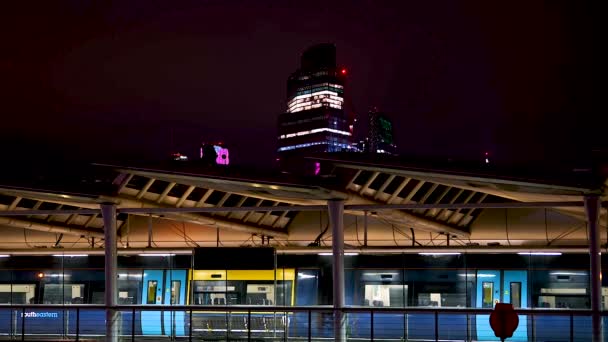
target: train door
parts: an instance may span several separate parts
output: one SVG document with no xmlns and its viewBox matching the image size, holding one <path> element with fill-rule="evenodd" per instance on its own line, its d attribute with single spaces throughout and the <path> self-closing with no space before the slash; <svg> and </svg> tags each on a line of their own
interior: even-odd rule
<svg viewBox="0 0 608 342">
<path fill-rule="evenodd" d="M 165 270 L 164 281 L 165 286 L 164 288 L 163 305 L 185 305 L 186 302 L 187 270 Z M 163 313 L 164 333 L 174 336 L 185 336 L 185 313 L 182 311 L 166 311 Z"/>
<path fill-rule="evenodd" d="M 142 290 L 142 296 L 141 303 L 145 305 L 158 305 L 163 304 L 163 297 L 165 285 L 164 270 L 145 270 L 143 275 Z M 141 321 L 142 333 L 145 335 L 163 335 L 163 328 L 161 320 L 161 311 L 147 311 L 145 310 L 141 312 Z"/>
<path fill-rule="evenodd" d="M 515 309 L 528 307 L 527 288 L 527 272 L 518 270 L 507 270 L 503 271 L 493 270 L 478 270 L 476 276 L 477 283 L 476 288 L 476 307 L 483 308 L 494 308 L 495 304 L 501 302 L 513 304 Z M 476 324 L 478 340 L 490 341 L 497 340 L 489 324 L 489 315 L 477 315 Z M 527 318 L 521 315 L 518 327 L 511 339 L 515 341 L 527 341 Z"/>
</svg>

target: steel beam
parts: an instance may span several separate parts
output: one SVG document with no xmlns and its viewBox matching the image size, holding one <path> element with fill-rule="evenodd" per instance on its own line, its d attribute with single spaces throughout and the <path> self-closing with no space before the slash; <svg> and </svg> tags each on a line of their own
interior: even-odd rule
<svg viewBox="0 0 608 342">
<path fill-rule="evenodd" d="M 405 187 L 411 180 L 411 178 L 405 178 L 404 180 L 399 186 L 393 193 L 387 202 L 387 204 L 391 204 L 393 201 Z"/>
<path fill-rule="evenodd" d="M 196 187 L 194 186 L 189 186 L 189 187 L 184 193 L 181 197 L 176 204 L 176 207 L 181 207 L 182 205 L 190 194 L 191 194 Z"/>
<path fill-rule="evenodd" d="M 195 206 L 198 207 L 202 207 L 205 203 L 205 202 L 213 192 L 215 190 L 209 189 L 208 189 L 198 202 L 197 202 Z"/>
<path fill-rule="evenodd" d="M 374 196 L 374 198 L 375 200 L 379 198 L 379 197 L 393 180 L 396 176 L 393 174 L 392 173 L 389 177 L 382 185 L 378 190 Z"/>
<path fill-rule="evenodd" d="M 452 188 L 453 187 L 447 186 L 446 188 L 441 194 L 434 202 L 433 204 L 439 204 L 441 201 L 447 194 Z M 423 211 L 424 214 L 427 215 L 432 216 L 436 213 L 434 212 L 438 209 L 432 208 L 434 209 L 428 209 Z"/>
<path fill-rule="evenodd" d="M 173 188 L 176 184 L 176 182 L 173 182 L 169 183 L 162 193 L 161 193 L 156 201 L 156 203 L 162 203 L 167 196 L 168 194 Z"/>
<path fill-rule="evenodd" d="M 379 176 L 380 172 L 374 172 L 366 182 L 361 188 L 359 191 L 359 194 L 361 195 L 365 194 L 364 193 L 378 176 Z"/>
<path fill-rule="evenodd" d="M 401 203 L 406 203 L 410 201 L 413 197 L 420 189 L 426 182 L 424 181 L 419 181 L 419 182 L 406 197 L 406 198 L 403 199 Z"/>
<path fill-rule="evenodd" d="M 155 181 L 155 179 L 154 178 L 150 178 L 146 184 L 144 186 L 138 193 L 136 196 L 137 199 L 141 199 L 146 193 L 150 188 Z"/>
<path fill-rule="evenodd" d="M 103 233 L 100 231 L 96 231 L 65 226 L 53 224 L 45 223 L 41 223 L 34 221 L 23 219 L 11 217 L 0 217 L 0 224 L 12 227 L 19 228 L 27 229 L 45 232 L 54 233 L 61 233 L 71 235 L 90 237 L 95 237 L 99 238 L 103 237 Z"/>
<path fill-rule="evenodd" d="M 465 219 L 476 209 L 468 209 L 456 223 L 457 226 L 459 226 L 464 223 Z M 482 192 L 482 196 L 475 202 L 478 204 L 482 203 L 488 195 L 489 194 L 483 193 Z"/>
</svg>

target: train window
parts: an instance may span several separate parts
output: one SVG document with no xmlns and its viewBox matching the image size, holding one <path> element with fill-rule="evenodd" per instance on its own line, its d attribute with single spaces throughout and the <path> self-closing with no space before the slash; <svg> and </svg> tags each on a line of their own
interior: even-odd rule
<svg viewBox="0 0 608 342">
<path fill-rule="evenodd" d="M 246 291 L 246 305 L 273 305 L 275 296 L 274 285 L 264 284 L 248 284 Z"/>
<path fill-rule="evenodd" d="M 43 304 L 84 304 L 84 284 L 44 284 Z"/>
<path fill-rule="evenodd" d="M 157 281 L 151 281 L 153 280 L 149 281 L 148 282 L 148 288 L 147 299 L 146 304 L 155 304 L 156 302 L 156 295 L 158 283 Z"/>
<path fill-rule="evenodd" d="M 173 280 L 171 283 L 171 303 L 172 305 L 181 303 L 180 302 L 180 301 L 181 281 L 177 280 Z"/>
<path fill-rule="evenodd" d="M 217 305 L 238 304 L 239 295 L 236 292 L 236 286 L 233 285 L 233 282 L 219 281 L 200 281 L 192 281 L 192 304 L 197 305 Z"/>
<path fill-rule="evenodd" d="M 290 281 L 281 281 L 277 282 L 276 305 L 280 306 L 291 305 L 292 305 L 292 282 Z"/>
<path fill-rule="evenodd" d="M 0 287 L 0 304 L 30 304 L 34 301 L 35 295 L 35 285 L 33 284 L 20 285 L 14 284 L 2 284 Z"/>
<path fill-rule="evenodd" d="M 494 288 L 493 290 L 494 283 L 492 282 L 483 282 L 482 285 L 483 290 L 482 305 L 483 308 L 493 308 L 493 296 Z"/>
<path fill-rule="evenodd" d="M 366 284 L 364 290 L 364 299 L 363 306 L 388 307 L 403 307 L 405 304 L 405 299 L 407 296 L 408 287 L 403 285 L 394 285 L 380 284 L 376 285 L 370 284 Z"/>
<path fill-rule="evenodd" d="M 511 304 L 512 304 L 514 308 L 520 308 L 521 306 L 521 282 L 511 282 L 510 285 L 510 294 Z"/>
<path fill-rule="evenodd" d="M 125 305 L 132 304 L 138 304 L 141 297 L 140 293 L 142 286 L 142 279 L 143 275 L 141 271 L 135 271 L 121 270 L 118 275 L 118 279 L 117 283 L 119 294 L 119 299 L 118 297 L 119 304 Z M 96 293 L 94 291 L 93 295 Z"/>
</svg>

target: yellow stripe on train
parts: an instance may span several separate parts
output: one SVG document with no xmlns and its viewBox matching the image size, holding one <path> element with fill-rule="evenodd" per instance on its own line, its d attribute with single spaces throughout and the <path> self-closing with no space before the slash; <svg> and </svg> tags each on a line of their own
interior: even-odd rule
<svg viewBox="0 0 608 342">
<path fill-rule="evenodd" d="M 251 280 L 274 281 L 276 272 L 276 280 L 281 281 L 283 280 L 288 281 L 295 281 L 295 269 L 279 269 L 275 270 L 198 270 L 192 270 L 192 280 L 205 280 L 209 281 L 218 280 Z"/>
</svg>

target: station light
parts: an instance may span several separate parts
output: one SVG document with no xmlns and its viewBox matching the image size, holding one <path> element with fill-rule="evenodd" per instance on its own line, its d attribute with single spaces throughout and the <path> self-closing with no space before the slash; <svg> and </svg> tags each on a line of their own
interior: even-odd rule
<svg viewBox="0 0 608 342">
<path fill-rule="evenodd" d="M 440 256 L 455 255 L 459 255 L 462 253 L 458 252 L 439 252 L 433 253 L 429 252 L 427 253 L 418 253 L 418 255 L 425 256 Z"/>
<path fill-rule="evenodd" d="M 331 252 L 322 252 L 317 254 L 320 256 L 331 256 L 334 254 Z M 343 254 L 346 256 L 355 256 L 359 254 L 360 253 L 352 252 L 347 252 Z"/>
<path fill-rule="evenodd" d="M 138 254 L 138 256 L 149 257 L 159 257 L 174 256 L 175 254 L 151 253 L 145 253 L 141 254 Z"/>
<path fill-rule="evenodd" d="M 312 279 L 317 277 L 315 275 L 311 275 L 302 273 L 298 273 L 298 278 L 301 279 Z"/>
<path fill-rule="evenodd" d="M 559 256 L 563 254 L 560 252 L 520 252 L 517 254 L 521 255 L 525 255 L 540 256 Z"/>
<path fill-rule="evenodd" d="M 585 276 L 589 275 L 585 272 L 565 272 L 557 271 L 556 272 L 552 272 L 548 273 L 551 275 L 560 276 Z"/>
<path fill-rule="evenodd" d="M 85 254 L 55 254 L 52 256 L 57 257 L 85 257 L 89 255 Z"/>
<path fill-rule="evenodd" d="M 0 254 L 0 258 L 7 258 L 11 256 L 8 254 Z"/>
</svg>

